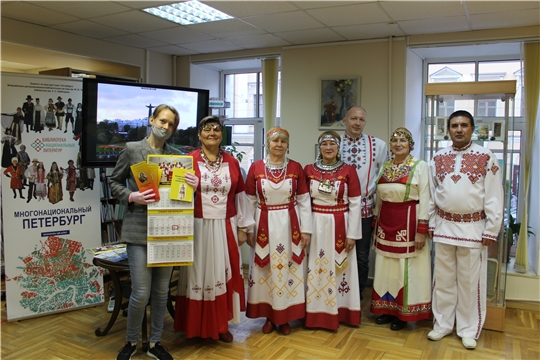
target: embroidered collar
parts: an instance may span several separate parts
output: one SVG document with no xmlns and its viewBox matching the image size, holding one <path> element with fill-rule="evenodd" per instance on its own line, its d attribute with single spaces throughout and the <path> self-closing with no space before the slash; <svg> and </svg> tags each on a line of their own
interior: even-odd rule
<svg viewBox="0 0 540 360">
<path fill-rule="evenodd" d="M 356 138 L 354 138 L 350 136 L 346 133 L 344 133 L 343 136 L 344 136 L 344 140 L 346 140 L 352 142 L 357 142 L 363 137 L 363 133 L 361 134 Z"/>
<path fill-rule="evenodd" d="M 458 148 L 452 145 L 452 149 L 455 151 L 464 151 L 469 150 L 472 145 L 472 141 L 470 142 L 469 143 L 469 144 L 461 148 Z"/>
</svg>

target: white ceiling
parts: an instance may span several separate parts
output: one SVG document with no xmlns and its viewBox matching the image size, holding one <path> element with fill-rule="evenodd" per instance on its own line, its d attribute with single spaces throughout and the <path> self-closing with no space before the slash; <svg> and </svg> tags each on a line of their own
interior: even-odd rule
<svg viewBox="0 0 540 360">
<path fill-rule="evenodd" d="M 183 26 L 158 18 L 140 10 L 147 7 L 174 3 L 174 1 L 1 1 L 1 16 L 91 38 L 172 55 L 187 55 L 260 48 L 371 39 L 434 33 L 470 31 L 486 29 L 540 25 L 540 1 L 383 1 L 201 1 L 234 17 L 230 20 Z"/>
</svg>

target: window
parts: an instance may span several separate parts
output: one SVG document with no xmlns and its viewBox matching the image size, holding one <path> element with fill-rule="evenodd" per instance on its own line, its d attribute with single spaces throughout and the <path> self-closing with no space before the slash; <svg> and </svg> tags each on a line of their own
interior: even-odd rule
<svg viewBox="0 0 540 360">
<path fill-rule="evenodd" d="M 478 110 L 476 115 L 478 116 L 485 117 L 496 117 L 497 103 L 495 100 L 479 100 L 478 103 Z"/>
<path fill-rule="evenodd" d="M 230 119 L 262 118 L 264 109 L 263 98 L 262 72 L 246 72 L 242 73 L 224 74 L 225 100 L 231 103 L 231 107 L 225 110 L 225 115 Z M 278 77 L 277 115 L 279 118 L 280 110 L 280 71 Z"/>
</svg>

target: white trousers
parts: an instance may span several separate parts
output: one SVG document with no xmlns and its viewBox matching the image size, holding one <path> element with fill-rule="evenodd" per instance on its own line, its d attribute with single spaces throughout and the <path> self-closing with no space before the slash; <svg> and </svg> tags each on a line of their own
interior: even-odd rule
<svg viewBox="0 0 540 360">
<path fill-rule="evenodd" d="M 451 334 L 454 327 L 454 319 L 456 319 L 456 328 L 458 337 L 478 339 L 485 320 L 486 312 L 487 253 L 487 247 L 478 248 L 468 248 L 440 243 L 436 243 L 435 254 L 434 279 L 432 299 L 432 308 L 434 319 L 434 330 L 443 334 Z"/>
</svg>

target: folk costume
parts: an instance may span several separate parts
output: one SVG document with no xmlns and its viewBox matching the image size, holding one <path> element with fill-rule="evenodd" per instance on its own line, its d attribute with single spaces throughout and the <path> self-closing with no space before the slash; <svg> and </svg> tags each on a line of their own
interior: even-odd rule
<svg viewBox="0 0 540 360">
<path fill-rule="evenodd" d="M 3 144 L 1 166 L 4 168 L 8 168 L 13 163 L 11 162 L 13 157 L 17 157 L 18 152 L 17 151 L 15 145 L 17 138 L 9 134 L 2 136 L 1 143 Z"/>
<path fill-rule="evenodd" d="M 34 109 L 34 105 L 31 101 L 33 100 L 29 94 L 27 97 L 27 102 L 23 103 L 22 108 L 23 113 L 24 111 L 24 125 L 26 125 L 26 132 L 29 132 L 29 130 L 33 130 L 33 123 Z"/>
<path fill-rule="evenodd" d="M 283 165 L 271 165 L 267 159 L 254 162 L 249 169 L 246 181 L 246 192 L 255 216 L 256 225 L 254 230 L 256 243 L 250 262 L 248 301 L 246 316 L 250 318 L 266 317 L 274 324 L 280 325 L 305 317 L 305 276 L 307 269 L 306 253 L 301 247 L 301 233 L 312 233 L 312 223 L 309 192 L 302 167 L 299 163 L 286 158 Z"/>
<path fill-rule="evenodd" d="M 36 104 L 34 107 L 34 131 L 37 132 L 42 132 L 45 126 L 46 113 L 44 107 L 40 104 L 38 100 L 37 99 Z"/>
<path fill-rule="evenodd" d="M 47 193 L 45 181 L 46 177 L 46 173 L 44 168 L 38 166 L 37 170 L 36 171 L 37 174 L 35 187 L 35 194 L 38 198 L 38 201 L 40 201 L 46 197 Z"/>
<path fill-rule="evenodd" d="M 313 232 L 310 243 L 306 292 L 306 327 L 313 327 L 338 330 L 340 321 L 355 326 L 359 325 L 361 321 L 360 299 L 356 251 L 345 252 L 346 238 L 359 239 L 363 236 L 360 218 L 361 210 L 361 203 L 360 184 L 355 168 L 338 160 L 335 164 L 327 165 L 318 160 L 316 163 L 305 167 L 305 172 L 311 197 L 311 204 L 313 223 Z M 334 140 L 339 144 L 339 138 Z"/>
<path fill-rule="evenodd" d="M 16 164 L 11 165 L 4 170 L 4 174 L 10 178 L 10 188 L 12 189 L 15 199 L 16 197 L 16 190 L 18 190 L 20 198 L 24 199 L 24 196 L 22 194 L 23 184 L 22 180 L 23 174 L 23 170 L 22 166 L 18 164 L 15 160 L 12 161 Z"/>
<path fill-rule="evenodd" d="M 353 138 L 345 133 L 342 136 L 340 147 L 341 158 L 344 163 L 351 165 L 356 169 L 361 186 L 362 207 L 361 208 L 361 219 L 355 219 L 352 221 L 362 221 L 362 238 L 356 243 L 357 263 L 360 286 L 360 295 L 363 299 L 362 291 L 366 288 L 369 270 L 369 256 L 370 252 L 373 212 L 375 205 L 376 179 L 384 162 L 387 158 L 387 146 L 385 142 L 378 138 L 366 134 L 362 134 L 357 138 Z"/>
<path fill-rule="evenodd" d="M 401 321 L 410 322 L 431 318 L 431 262 L 429 241 L 421 250 L 415 249 L 415 233 L 428 233 L 428 215 L 430 196 L 428 180 L 428 167 L 426 162 L 409 155 L 403 163 L 397 164 L 392 160 L 386 161 L 376 181 L 377 192 L 374 248 L 376 252 L 375 271 L 371 307 L 371 313 L 395 316 Z"/>
<path fill-rule="evenodd" d="M 61 180 L 63 176 L 62 172 L 57 168 L 54 170 L 52 165 L 47 177 L 48 199 L 51 204 L 55 204 L 63 200 L 63 192 L 62 187 Z"/>
<path fill-rule="evenodd" d="M 448 147 L 437 152 L 429 166 L 429 179 L 431 195 L 429 214 L 429 230 L 433 232 L 433 240 L 436 244 L 433 291 L 433 301 L 434 331 L 444 335 L 452 333 L 456 317 L 457 335 L 463 338 L 478 339 L 486 317 L 487 247 L 482 244 L 482 238 L 497 240 L 503 215 L 503 193 L 501 171 L 498 160 L 491 151 L 472 142 L 463 148 Z"/>
<path fill-rule="evenodd" d="M 228 323 L 240 323 L 240 311 L 245 311 L 245 294 L 240 255 L 237 236 L 237 227 L 248 227 L 253 225 L 254 221 L 249 209 L 244 190 L 244 184 L 238 161 L 223 150 L 215 162 L 209 161 L 203 151 L 199 149 L 191 153 L 195 172 L 200 181 L 196 191 L 194 221 L 194 266 L 180 268 L 174 327 L 176 331 L 184 331 L 186 338 L 198 337 L 218 339 L 220 334 L 228 332 Z"/>
</svg>

